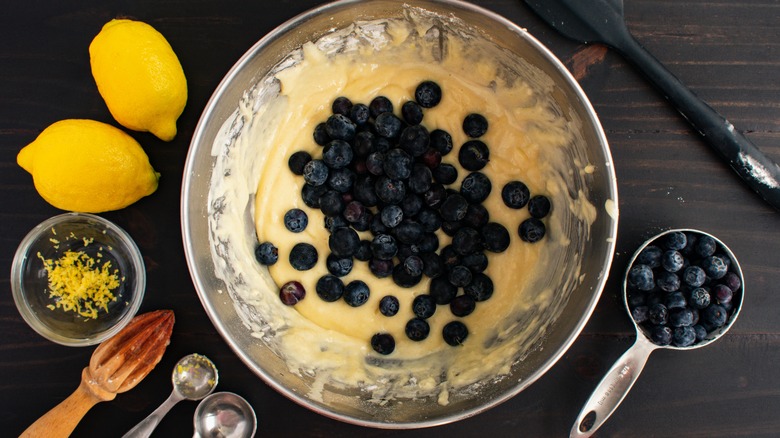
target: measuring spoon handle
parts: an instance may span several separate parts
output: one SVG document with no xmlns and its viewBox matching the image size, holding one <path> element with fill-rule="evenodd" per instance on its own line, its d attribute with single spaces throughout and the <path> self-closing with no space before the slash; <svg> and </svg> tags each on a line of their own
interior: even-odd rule
<svg viewBox="0 0 780 438">
<path fill-rule="evenodd" d="M 589 437 L 602 425 L 617 408 L 623 400 L 639 376 L 646 363 L 651 352 L 657 347 L 639 333 L 636 342 L 617 360 L 598 385 L 584 406 L 570 432 L 570 438 Z"/>
<path fill-rule="evenodd" d="M 122 438 L 145 438 L 149 437 L 165 415 L 169 412 L 172 407 L 184 398 L 178 392 L 174 390 L 171 394 L 159 407 L 143 420 L 137 424 L 134 428 L 127 432 Z"/>
</svg>

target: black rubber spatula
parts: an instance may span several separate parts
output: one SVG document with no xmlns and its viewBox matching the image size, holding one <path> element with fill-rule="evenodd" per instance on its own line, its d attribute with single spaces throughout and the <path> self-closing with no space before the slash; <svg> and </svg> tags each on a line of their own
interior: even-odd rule
<svg viewBox="0 0 780 438">
<path fill-rule="evenodd" d="M 603 43 L 619 52 L 628 60 L 633 63 L 699 133 L 708 144 L 721 155 L 736 173 L 755 191 L 772 206 L 780 211 L 780 167 L 762 152 L 748 139 L 734 128 L 728 121 L 695 95 L 632 37 L 623 20 L 623 0 L 524 0 L 530 7 L 553 27 L 569 38 L 585 43 Z"/>
</svg>

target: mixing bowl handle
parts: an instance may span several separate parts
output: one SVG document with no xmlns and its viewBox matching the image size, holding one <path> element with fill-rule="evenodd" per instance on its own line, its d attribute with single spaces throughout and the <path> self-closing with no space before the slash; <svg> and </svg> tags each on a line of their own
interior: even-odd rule
<svg viewBox="0 0 780 438">
<path fill-rule="evenodd" d="M 589 437 L 602 425 L 617 408 L 623 400 L 639 376 L 644 367 L 651 352 L 657 347 L 639 333 L 636 342 L 620 357 L 606 374 L 593 392 L 580 413 L 570 433 L 571 438 Z"/>
</svg>

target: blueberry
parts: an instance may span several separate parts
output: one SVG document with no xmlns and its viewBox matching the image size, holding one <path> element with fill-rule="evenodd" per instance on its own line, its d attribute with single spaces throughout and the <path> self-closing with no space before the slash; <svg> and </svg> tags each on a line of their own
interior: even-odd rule
<svg viewBox="0 0 780 438">
<path fill-rule="evenodd" d="M 457 346 L 462 345 L 468 336 L 468 330 L 465 324 L 459 321 L 452 321 L 443 326 L 442 336 L 446 343 L 452 346 Z"/>
<path fill-rule="evenodd" d="M 490 216 L 486 208 L 481 204 L 470 204 L 467 209 L 466 215 L 464 217 L 461 221 L 462 225 L 465 226 L 477 229 L 481 229 L 488 224 Z"/>
<path fill-rule="evenodd" d="M 666 306 L 660 303 L 656 303 L 649 307 L 648 314 L 648 319 L 652 324 L 657 325 L 665 325 L 668 321 L 668 310 Z"/>
<path fill-rule="evenodd" d="M 445 270 L 444 265 L 439 255 L 433 252 L 421 253 L 420 257 L 423 262 L 423 274 L 430 278 L 435 278 L 443 274 Z"/>
<path fill-rule="evenodd" d="M 402 130 L 399 139 L 399 146 L 409 154 L 414 157 L 420 157 L 427 151 L 430 143 L 430 135 L 427 129 L 423 126 L 418 124 L 409 126 Z"/>
<path fill-rule="evenodd" d="M 461 194 L 452 194 L 443 201 L 439 210 L 443 220 L 453 222 L 459 221 L 465 217 L 468 207 L 468 202 Z"/>
<path fill-rule="evenodd" d="M 466 134 L 468 136 L 472 138 L 476 138 L 480 137 L 485 134 L 488 128 L 488 121 L 484 116 L 480 114 L 473 113 L 466 116 L 463 122 L 463 130 Z"/>
<path fill-rule="evenodd" d="M 350 201 L 345 207 L 343 212 L 343 216 L 347 222 L 351 223 L 355 223 L 361 220 L 368 211 L 366 207 L 359 201 Z"/>
<path fill-rule="evenodd" d="M 679 277 L 675 274 L 664 270 L 660 270 L 662 271 L 657 272 L 655 276 L 656 284 L 658 288 L 666 292 L 672 292 L 677 291 L 680 287 L 681 283 Z"/>
<path fill-rule="evenodd" d="M 405 244 L 417 244 L 421 240 L 424 233 L 423 227 L 416 221 L 405 219 L 394 229 L 395 236 L 398 241 Z"/>
<path fill-rule="evenodd" d="M 437 276 L 431 280 L 429 288 L 429 295 L 434 298 L 435 303 L 441 305 L 448 304 L 457 296 L 458 288 L 454 286 L 443 276 Z"/>
<path fill-rule="evenodd" d="M 405 216 L 413 217 L 417 215 L 422 210 L 424 206 L 424 202 L 421 196 L 413 193 L 410 193 L 405 196 L 400 205 L 400 206 Z"/>
<path fill-rule="evenodd" d="M 333 275 L 338 277 L 342 277 L 350 273 L 353 267 L 353 261 L 352 257 L 339 257 L 333 254 L 329 254 L 326 260 L 326 266 L 329 272 Z"/>
<path fill-rule="evenodd" d="M 354 139 L 356 131 L 356 125 L 347 116 L 340 114 L 334 114 L 329 117 L 325 123 L 325 128 L 328 135 L 331 139 L 336 140 L 350 141 Z"/>
<path fill-rule="evenodd" d="M 442 91 L 439 85 L 432 81 L 424 81 L 418 85 L 415 91 L 415 100 L 422 108 L 432 108 L 440 103 L 442 96 Z"/>
<path fill-rule="evenodd" d="M 352 102 L 347 97 L 341 96 L 335 99 L 332 104 L 331 109 L 333 114 L 348 115 L 350 111 L 353 106 Z"/>
<path fill-rule="evenodd" d="M 380 176 L 375 183 L 375 192 L 378 199 L 387 204 L 398 204 L 402 202 L 406 195 L 406 187 L 403 181 L 390 178 L 386 176 Z"/>
<path fill-rule="evenodd" d="M 403 219 L 404 215 L 402 208 L 400 206 L 391 204 L 383 208 L 380 213 L 380 217 L 383 225 L 389 228 L 393 228 L 399 225 Z"/>
<path fill-rule="evenodd" d="M 427 338 L 430 332 L 430 327 L 427 321 L 423 319 L 419 318 L 413 318 L 407 322 L 405 328 L 405 332 L 408 338 L 413 341 L 421 341 Z"/>
<path fill-rule="evenodd" d="M 385 234 L 381 234 L 376 236 L 375 236 L 371 243 L 371 247 L 372 253 L 375 259 L 384 260 L 390 260 L 396 255 L 398 248 L 395 240 L 392 236 Z"/>
<path fill-rule="evenodd" d="M 323 122 L 318 124 L 315 128 L 313 132 L 313 136 L 314 140 L 318 145 L 323 146 L 333 139 L 327 134 L 326 123 Z"/>
<path fill-rule="evenodd" d="M 284 284 L 280 289 L 279 295 L 281 300 L 285 305 L 292 306 L 296 304 L 300 301 L 304 299 L 306 294 L 305 289 L 301 283 L 296 281 L 291 281 Z"/>
<path fill-rule="evenodd" d="M 648 245 L 640 252 L 636 259 L 636 263 L 647 265 L 651 268 L 656 268 L 661 266 L 661 257 L 663 253 L 662 249 L 654 245 Z"/>
<path fill-rule="evenodd" d="M 457 287 L 464 287 L 471 282 L 472 278 L 472 274 L 467 267 L 459 265 L 452 268 L 449 273 L 448 278 L 451 284 Z"/>
<path fill-rule="evenodd" d="M 326 275 L 321 277 L 320 277 L 316 284 L 315 289 L 317 294 L 323 301 L 330 302 L 335 302 L 343 296 L 344 292 L 344 285 L 342 280 L 332 275 Z"/>
<path fill-rule="evenodd" d="M 299 233 L 305 230 L 308 224 L 308 216 L 304 211 L 300 209 L 295 208 L 287 211 L 284 216 L 284 223 L 286 228 L 290 231 L 295 233 Z"/>
<path fill-rule="evenodd" d="M 664 252 L 661 258 L 661 265 L 666 271 L 671 272 L 677 272 L 682 269 L 684 262 L 683 256 L 679 251 L 675 250 L 669 250 Z"/>
<path fill-rule="evenodd" d="M 370 342 L 373 349 L 378 353 L 384 355 L 389 355 L 394 351 L 395 347 L 395 341 L 392 335 L 385 333 L 378 333 L 373 335 Z"/>
<path fill-rule="evenodd" d="M 709 292 L 705 289 L 701 287 L 697 287 L 691 291 L 690 296 L 690 302 L 692 307 L 696 309 L 703 309 L 707 307 L 711 302 L 711 296 Z"/>
<path fill-rule="evenodd" d="M 653 272 L 650 266 L 642 264 L 634 264 L 629 271 L 627 278 L 630 285 L 638 290 L 649 291 L 653 289 L 655 285 L 655 281 Z"/>
<path fill-rule="evenodd" d="M 687 308 L 676 308 L 674 309 L 670 309 L 668 322 L 670 326 L 675 327 L 692 326 L 694 317 L 691 309 Z"/>
<path fill-rule="evenodd" d="M 263 242 L 255 247 L 255 252 L 254 250 L 255 257 L 258 262 L 263 265 L 271 265 L 275 264 L 278 260 L 278 250 L 272 243 L 268 242 Z"/>
<path fill-rule="evenodd" d="M 480 252 L 470 254 L 466 255 L 461 258 L 461 262 L 463 266 L 467 267 L 472 274 L 482 273 L 488 266 L 488 258 L 484 253 Z"/>
<path fill-rule="evenodd" d="M 304 167 L 312 158 L 308 152 L 302 151 L 298 151 L 293 153 L 288 160 L 288 166 L 294 175 L 303 175 Z"/>
<path fill-rule="evenodd" d="M 379 136 L 390 139 L 398 138 L 400 134 L 403 122 L 400 119 L 390 112 L 385 112 L 376 117 L 375 124 L 376 131 Z"/>
<path fill-rule="evenodd" d="M 324 220 L 324 227 L 331 233 L 337 229 L 337 228 L 346 227 L 350 224 L 342 217 L 344 216 L 326 216 Z"/>
<path fill-rule="evenodd" d="M 728 267 L 726 263 L 722 257 L 715 255 L 702 259 L 700 265 L 705 272 L 707 276 L 713 279 L 719 279 L 725 276 L 728 271 Z"/>
<path fill-rule="evenodd" d="M 353 186 L 356 178 L 355 172 L 347 168 L 343 168 L 330 171 L 327 183 L 330 188 L 340 193 L 349 193 Z"/>
<path fill-rule="evenodd" d="M 541 219 L 547 216 L 551 209 L 551 204 L 550 200 L 545 196 L 541 195 L 538 195 L 531 197 L 528 203 L 528 210 L 531 216 L 536 218 Z"/>
<path fill-rule="evenodd" d="M 686 247 L 687 241 L 687 237 L 685 233 L 680 231 L 668 233 L 664 236 L 662 243 L 665 249 L 670 250 L 681 250 Z"/>
<path fill-rule="evenodd" d="M 434 297 L 430 295 L 427 294 L 423 295 L 419 295 L 415 297 L 412 303 L 412 309 L 414 314 L 418 317 L 424 319 L 430 318 L 434 314 L 436 310 L 436 301 Z"/>
<path fill-rule="evenodd" d="M 681 309 L 687 307 L 687 302 L 684 295 L 680 292 L 677 291 L 667 294 L 665 304 L 669 310 L 676 309 Z"/>
<path fill-rule="evenodd" d="M 356 231 L 348 227 L 343 227 L 335 230 L 329 237 L 328 242 L 331 252 L 337 256 L 342 257 L 352 257 L 358 249 L 360 245 L 360 240 Z"/>
<path fill-rule="evenodd" d="M 488 276 L 483 273 L 475 273 L 472 277 L 472 281 L 464 287 L 465 294 L 471 296 L 475 301 L 480 302 L 488 299 L 493 295 L 494 287 L 492 280 Z"/>
<path fill-rule="evenodd" d="M 357 133 L 352 143 L 353 148 L 353 152 L 356 157 L 368 157 L 371 153 L 376 152 L 376 146 L 378 141 L 375 135 L 369 131 L 362 131 Z"/>
<path fill-rule="evenodd" d="M 383 162 L 383 173 L 390 178 L 400 180 L 407 179 L 411 174 L 413 161 L 411 156 L 403 150 L 399 148 L 394 148 L 385 154 Z"/>
<path fill-rule="evenodd" d="M 400 306 L 399 300 L 395 296 L 387 295 L 382 298 L 379 303 L 379 310 L 382 315 L 389 317 L 396 315 L 398 313 Z"/>
<path fill-rule="evenodd" d="M 542 239 L 546 232 L 545 225 L 541 220 L 534 218 L 528 218 L 521 223 L 518 229 L 518 234 L 522 240 L 530 243 L 534 243 Z"/>
<path fill-rule="evenodd" d="M 323 194 L 328 191 L 328 187 L 324 185 L 315 186 L 305 183 L 301 191 L 301 196 L 304 204 L 311 208 L 320 208 L 320 200 Z"/>
<path fill-rule="evenodd" d="M 323 161 L 330 169 L 340 169 L 345 167 L 351 163 L 354 157 L 352 147 L 346 141 L 340 140 L 334 140 L 325 145 L 323 152 Z"/>
<path fill-rule="evenodd" d="M 689 326 L 683 326 L 677 327 L 673 330 L 672 340 L 672 344 L 678 347 L 686 347 L 692 345 L 696 340 L 696 332 L 693 327 Z"/>
<path fill-rule="evenodd" d="M 720 304 L 730 303 L 733 298 L 733 291 L 726 285 L 722 284 L 718 284 L 713 287 L 712 291 L 712 295 L 716 300 Z"/>
<path fill-rule="evenodd" d="M 309 270 L 315 265 L 318 259 L 318 254 L 316 248 L 310 244 L 306 243 L 297 243 L 292 249 L 289 255 L 289 262 L 294 269 L 301 271 Z"/>
<path fill-rule="evenodd" d="M 484 242 L 484 247 L 489 251 L 497 253 L 505 251 L 508 247 L 510 243 L 510 236 L 508 230 L 502 225 L 492 221 L 484 226 L 481 231 Z"/>
<path fill-rule="evenodd" d="M 439 208 L 442 203 L 447 196 L 446 190 L 442 184 L 437 183 L 432 185 L 430 190 L 429 190 L 423 194 L 423 200 L 427 206 L 435 208 Z"/>
<path fill-rule="evenodd" d="M 303 175 L 305 182 L 313 186 L 321 186 L 327 181 L 329 169 L 327 165 L 321 160 L 315 160 L 310 161 L 304 166 Z"/>
<path fill-rule="evenodd" d="M 631 313 L 632 317 L 636 323 L 641 324 L 648 320 L 648 312 L 649 310 L 647 306 L 637 306 L 632 309 Z"/>
<path fill-rule="evenodd" d="M 450 303 L 450 309 L 452 314 L 459 317 L 464 317 L 470 314 L 475 310 L 476 306 L 476 302 L 471 296 L 467 295 L 459 295 L 453 299 Z"/>
<path fill-rule="evenodd" d="M 439 247 L 439 240 L 437 235 L 433 232 L 425 232 L 417 245 L 420 253 L 432 253 L 436 251 Z"/>
<path fill-rule="evenodd" d="M 664 326 L 657 326 L 652 329 L 650 334 L 652 342 L 658 345 L 663 346 L 670 345 L 672 341 L 673 334 L 671 328 Z"/>
<path fill-rule="evenodd" d="M 519 209 L 525 207 L 528 203 L 530 199 L 530 192 L 527 186 L 522 181 L 511 181 L 504 186 L 501 193 L 502 199 L 507 206 L 514 209 Z"/>
<path fill-rule="evenodd" d="M 393 113 L 393 104 L 387 97 L 383 96 L 377 96 L 370 102 L 369 107 L 371 117 L 376 118 L 383 113 Z"/>
<path fill-rule="evenodd" d="M 371 242 L 367 240 L 361 240 L 360 244 L 357 250 L 354 255 L 355 259 L 366 262 L 370 260 L 373 255 L 371 249 Z"/>
<path fill-rule="evenodd" d="M 422 272 L 418 275 L 412 275 L 403 264 L 398 264 L 393 267 L 392 276 L 393 282 L 397 285 L 401 287 L 408 288 L 415 286 L 422 280 Z"/>
<path fill-rule="evenodd" d="M 382 260 L 383 259 L 372 258 L 369 262 L 369 270 L 378 278 L 383 278 L 388 277 L 392 275 L 394 269 L 394 265 L 392 259 Z"/>
<path fill-rule="evenodd" d="M 370 207 L 376 206 L 378 202 L 378 198 L 375 191 L 376 181 L 370 176 L 362 176 L 357 178 L 355 184 L 354 183 L 352 193 L 355 200 L 362 202 L 365 206 Z"/>
<path fill-rule="evenodd" d="M 707 335 L 708 334 L 706 329 L 701 325 L 697 324 L 693 326 L 693 327 L 696 337 L 696 341 L 701 341 L 705 339 Z"/>
<path fill-rule="evenodd" d="M 470 203 L 482 203 L 488 196 L 493 188 L 490 180 L 487 176 L 480 172 L 473 172 L 466 176 L 461 183 L 460 194 Z"/>
<path fill-rule="evenodd" d="M 448 154 L 453 148 L 453 144 L 451 135 L 446 131 L 440 129 L 436 129 L 430 133 L 430 143 L 431 147 L 441 153 L 442 156 Z"/>
<path fill-rule="evenodd" d="M 471 171 L 478 171 L 485 167 L 485 166 L 489 160 L 489 150 L 486 144 L 479 140 L 470 140 L 463 144 L 459 150 L 458 161 L 464 169 Z"/>
<path fill-rule="evenodd" d="M 701 258 L 705 258 L 714 255 L 717 249 L 717 244 L 715 240 L 711 237 L 707 235 L 701 235 L 697 240 L 694 249 L 696 255 Z"/>
<path fill-rule="evenodd" d="M 384 174 L 384 153 L 380 152 L 372 152 L 366 159 L 366 167 L 368 172 L 374 175 L 379 176 Z"/>
<path fill-rule="evenodd" d="M 422 276 L 423 270 L 424 265 L 422 259 L 416 255 L 412 255 L 404 259 L 401 265 L 406 272 L 409 276 L 414 277 L 418 277 Z"/>
<path fill-rule="evenodd" d="M 444 264 L 447 269 L 451 269 L 451 268 L 460 264 L 460 253 L 456 252 L 452 245 L 448 245 L 441 250 L 440 255 Z"/>
<path fill-rule="evenodd" d="M 401 111 L 404 121 L 410 125 L 418 125 L 422 122 L 423 118 L 423 111 L 420 105 L 413 101 L 406 101 L 402 106 Z"/>
<path fill-rule="evenodd" d="M 351 107 L 349 113 L 349 117 L 357 126 L 361 126 L 367 123 L 370 117 L 370 111 L 368 107 L 364 104 L 356 104 Z"/>
<path fill-rule="evenodd" d="M 341 193 L 334 190 L 327 190 L 320 198 L 319 202 L 321 211 L 327 216 L 338 216 L 344 211 L 345 205 Z"/>
<path fill-rule="evenodd" d="M 727 285 L 733 292 L 737 292 L 741 287 L 742 283 L 738 275 L 732 272 L 728 272 L 721 280 L 723 284 Z"/>
<path fill-rule="evenodd" d="M 482 235 L 477 231 L 472 228 L 466 227 L 462 227 L 454 234 L 452 241 L 452 247 L 456 253 L 462 256 L 485 250 L 485 242 Z"/>
<path fill-rule="evenodd" d="M 360 280 L 354 280 L 347 284 L 344 289 L 344 293 L 343 297 L 346 303 L 352 307 L 359 307 L 366 303 L 370 295 L 370 291 L 368 285 L 364 282 Z"/>
<path fill-rule="evenodd" d="M 695 248 L 698 242 L 698 234 L 693 232 L 685 232 L 686 238 L 686 244 L 683 249 L 679 250 L 685 257 L 690 258 L 698 258 L 695 252 Z"/>
<path fill-rule="evenodd" d="M 701 267 L 693 265 L 695 266 L 690 266 L 684 269 L 683 273 L 682 278 L 683 283 L 690 287 L 694 288 L 702 286 L 706 280 L 706 273 Z"/>
<path fill-rule="evenodd" d="M 423 194 L 432 188 L 432 174 L 430 169 L 423 164 L 419 163 L 413 164 L 412 172 L 409 178 L 408 184 L 409 190 L 416 194 Z"/>
<path fill-rule="evenodd" d="M 430 169 L 434 169 L 441 165 L 442 156 L 440 152 L 436 150 L 431 147 L 429 147 L 418 159 L 419 162 L 423 164 Z"/>
<path fill-rule="evenodd" d="M 422 208 L 417 215 L 417 221 L 421 226 L 424 232 L 431 233 L 436 231 L 441 228 L 442 222 L 440 214 L 435 210 L 428 208 Z"/>
<path fill-rule="evenodd" d="M 457 180 L 458 172 L 454 165 L 443 163 L 436 167 L 432 171 L 432 175 L 435 181 L 442 184 L 448 185 L 453 183 Z"/>
<path fill-rule="evenodd" d="M 442 231 L 447 235 L 451 237 L 455 235 L 458 230 L 463 227 L 463 223 L 460 221 L 453 222 L 449 221 L 443 221 L 441 225 Z"/>
</svg>

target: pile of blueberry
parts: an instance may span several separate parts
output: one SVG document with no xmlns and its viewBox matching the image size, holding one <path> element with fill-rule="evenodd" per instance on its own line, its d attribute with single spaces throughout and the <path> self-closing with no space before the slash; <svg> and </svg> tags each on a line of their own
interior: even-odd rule
<svg viewBox="0 0 780 438">
<path fill-rule="evenodd" d="M 738 274 L 731 268 L 732 260 L 717 241 L 709 235 L 687 231 L 674 231 L 663 235 L 648 245 L 639 253 L 628 273 L 627 300 L 634 320 L 649 334 L 652 341 L 658 345 L 690 346 L 705 339 L 708 334 L 725 326 L 736 309 L 741 294 L 742 282 Z"/>
<path fill-rule="evenodd" d="M 416 87 L 414 99 L 404 103 L 397 116 L 391 101 L 383 96 L 376 97 L 367 105 L 340 96 L 332 102 L 332 116 L 316 126 L 313 135 L 315 142 L 323 148 L 321 158 L 313 158 L 308 152 L 298 151 L 289 156 L 288 165 L 293 174 L 303 176 L 302 200 L 308 207 L 320 209 L 326 217 L 324 226 L 330 233 L 326 265 L 329 272 L 316 283 L 316 294 L 327 303 L 341 299 L 356 308 L 367 302 L 371 291 L 365 281 L 355 280 L 346 284 L 340 279 L 350 273 L 356 260 L 367 263 L 371 272 L 378 278 L 390 277 L 400 287 L 413 288 L 426 276 L 432 279 L 427 293 L 416 296 L 412 305 L 415 317 L 406 324 L 406 336 L 415 342 L 428 338 L 430 327 L 427 321 L 440 305 L 448 305 L 454 317 L 465 317 L 473 312 L 478 302 L 489 299 L 493 293 L 493 282 L 484 272 L 489 262 L 485 251 L 498 253 L 506 250 L 510 242 L 509 232 L 503 225 L 490 221 L 489 213 L 483 204 L 492 190 L 491 180 L 481 171 L 491 158 L 488 146 L 480 138 L 488 131 L 488 120 L 478 113 L 465 116 L 462 127 L 469 139 L 458 150 L 458 163 L 468 172 L 457 189 L 451 186 L 458 180 L 458 167 L 442 162 L 442 158 L 453 150 L 452 136 L 441 128 L 430 131 L 422 124 L 425 109 L 435 107 L 443 97 L 439 84 L 426 80 Z M 552 208 L 549 199 L 542 195 L 532 196 L 524 182 L 512 181 L 502 188 L 501 196 L 507 206 L 514 209 L 528 208 L 531 217 L 520 224 L 518 231 L 521 240 L 532 243 L 544 238 L 546 228 L 542 220 Z M 310 270 L 318 260 L 317 250 L 309 243 L 298 243 L 289 254 L 289 262 L 297 270 Z M 443 326 L 442 335 L 447 344 L 460 346 L 469 334 L 464 322 L 454 320 Z M 290 282 L 281 287 L 280 298 L 285 304 L 294 305 L 306 295 L 300 283 Z M 285 215 L 284 224 L 292 232 L 301 232 L 309 223 L 305 212 L 294 208 Z M 391 354 L 396 342 L 389 333 L 377 333 L 371 340 L 372 348 L 380 354 Z M 268 265 L 277 262 L 278 252 L 272 243 L 264 242 L 257 247 L 256 255 L 260 263 Z M 379 312 L 389 318 L 399 312 L 399 300 L 392 294 L 380 299 Z M 450 244 L 441 248 L 437 233 L 439 229 L 452 238 Z M 358 232 L 370 232 L 371 239 L 362 239 Z"/>
</svg>

